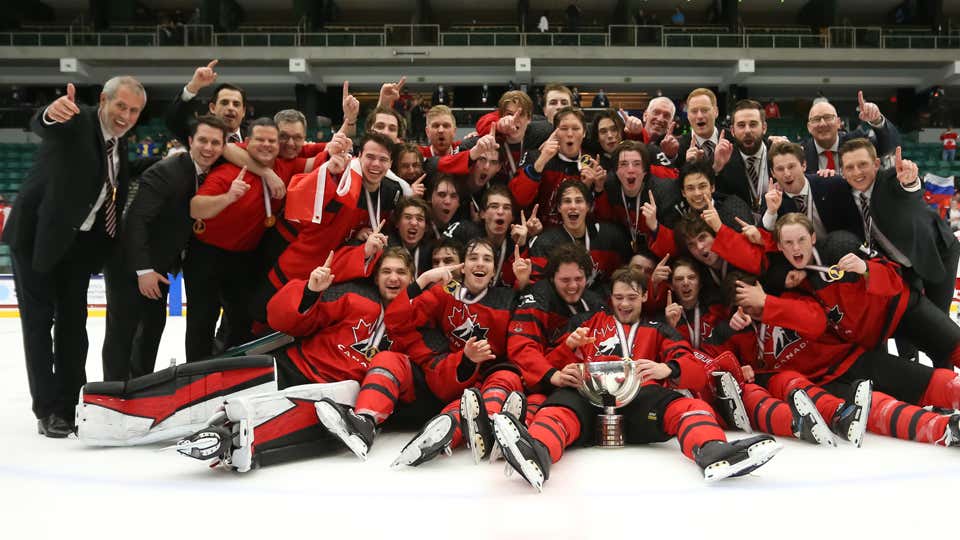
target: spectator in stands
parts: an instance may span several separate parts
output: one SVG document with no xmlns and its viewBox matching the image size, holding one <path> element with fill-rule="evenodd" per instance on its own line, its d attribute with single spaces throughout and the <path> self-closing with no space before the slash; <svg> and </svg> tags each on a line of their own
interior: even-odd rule
<svg viewBox="0 0 960 540">
<path fill-rule="evenodd" d="M 600 88 L 597 93 L 594 97 L 592 101 L 592 107 L 597 108 L 606 108 L 610 107 L 608 99 L 603 88 Z"/>
<path fill-rule="evenodd" d="M 943 144 L 942 155 L 942 161 L 951 161 L 955 160 L 957 145 L 957 140 L 958 134 L 952 130 L 952 127 L 948 127 L 944 133 L 939 137 Z"/>
<path fill-rule="evenodd" d="M 674 13 L 671 18 L 671 24 L 680 26 L 685 24 L 685 15 L 679 6 L 677 7 Z"/>
<path fill-rule="evenodd" d="M 38 433 L 53 438 L 64 438 L 74 431 L 74 410 L 81 386 L 86 382 L 85 365 L 88 347 L 86 328 L 87 292 L 91 274 L 99 271 L 116 246 L 123 221 L 119 219 L 131 176 L 139 175 L 140 163 L 129 163 L 125 134 L 135 125 L 147 99 L 142 83 L 131 77 L 113 77 L 105 83 L 97 107 L 79 106 L 75 100 L 75 86 L 68 84 L 66 94 L 35 114 L 30 127 L 42 140 L 35 160 L 36 164 L 24 182 L 5 227 L 3 240 L 10 244 L 33 412 L 38 419 Z"/>
<path fill-rule="evenodd" d="M 581 108 L 581 96 L 578 87 L 573 87 L 572 92 L 572 104 L 574 107 Z"/>
<path fill-rule="evenodd" d="M 541 17 L 537 26 L 538 30 L 542 33 L 549 31 L 548 11 L 544 11 Z"/>
<path fill-rule="evenodd" d="M 781 115 L 780 110 L 778 105 L 772 97 L 766 105 L 764 109 L 765 115 L 768 120 L 773 119 L 780 119 Z"/>
<path fill-rule="evenodd" d="M 575 1 L 569 4 L 565 11 L 567 19 L 568 32 L 574 33 L 578 32 L 580 18 L 582 13 Z"/>
</svg>

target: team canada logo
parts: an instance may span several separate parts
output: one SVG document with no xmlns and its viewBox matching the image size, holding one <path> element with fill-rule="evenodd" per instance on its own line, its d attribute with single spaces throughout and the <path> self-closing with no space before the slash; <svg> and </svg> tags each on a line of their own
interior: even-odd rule
<svg viewBox="0 0 960 540">
<path fill-rule="evenodd" d="M 618 337 L 615 335 L 604 340 L 597 344 L 597 356 L 623 356 L 621 345 Z"/>
<path fill-rule="evenodd" d="M 487 338 L 488 329 L 479 325 L 476 314 L 471 314 L 466 306 L 453 308 L 451 313 L 448 317 L 448 322 L 452 330 L 452 335 L 465 344 L 472 336 L 479 340 L 483 340 Z"/>
<path fill-rule="evenodd" d="M 369 360 L 382 350 L 388 350 L 393 343 L 384 332 L 378 343 L 371 343 L 371 340 L 375 339 L 377 332 L 377 328 L 361 319 L 352 329 L 354 337 L 354 343 L 349 347 Z"/>
<path fill-rule="evenodd" d="M 775 358 L 779 358 L 784 351 L 791 345 L 801 340 L 796 331 L 780 327 L 776 327 L 773 332 L 774 356 Z"/>
<path fill-rule="evenodd" d="M 839 305 L 834 305 L 827 314 L 828 321 L 835 325 L 839 324 L 843 317 L 843 312 L 839 310 Z"/>
</svg>

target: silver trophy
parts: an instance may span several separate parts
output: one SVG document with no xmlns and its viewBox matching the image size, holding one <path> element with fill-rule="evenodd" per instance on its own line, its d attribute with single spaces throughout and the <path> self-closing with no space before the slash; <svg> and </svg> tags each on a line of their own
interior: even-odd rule
<svg viewBox="0 0 960 540">
<path fill-rule="evenodd" d="M 603 411 L 598 417 L 597 428 L 597 438 L 599 446 L 603 448 L 620 448 L 624 447 L 623 424 L 623 416 L 616 412 L 616 408 L 625 406 L 635 398 L 640 388 L 641 379 L 637 375 L 634 361 L 627 358 L 617 360 L 577 363 L 581 379 L 578 389 L 581 395 Z"/>
</svg>

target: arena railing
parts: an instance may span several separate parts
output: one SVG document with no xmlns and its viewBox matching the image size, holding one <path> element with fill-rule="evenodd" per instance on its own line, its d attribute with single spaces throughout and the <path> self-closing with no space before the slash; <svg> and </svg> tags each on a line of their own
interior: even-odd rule
<svg viewBox="0 0 960 540">
<path fill-rule="evenodd" d="M 64 31 L 0 32 L 0 46 L 49 47 L 96 46 L 148 47 L 163 46 L 275 47 L 282 47 L 491 46 L 655 47 L 746 48 L 791 48 L 960 49 L 960 34 L 955 33 L 936 35 L 871 27 L 831 27 L 820 33 L 792 31 L 788 34 L 781 30 L 765 32 L 755 27 L 738 32 L 717 31 L 719 27 L 697 27 L 609 25 L 606 32 L 522 32 L 471 30 L 441 32 L 439 25 L 396 24 L 380 26 L 348 26 L 317 33 L 294 31 L 297 27 L 286 27 L 289 31 L 214 32 L 213 25 L 181 25 L 171 35 L 169 27 L 154 27 L 152 32 L 83 32 L 70 28 Z"/>
</svg>

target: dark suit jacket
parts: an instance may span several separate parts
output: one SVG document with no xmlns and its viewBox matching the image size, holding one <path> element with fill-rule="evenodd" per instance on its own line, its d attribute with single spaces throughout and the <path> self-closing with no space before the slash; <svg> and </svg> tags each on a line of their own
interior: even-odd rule
<svg viewBox="0 0 960 540">
<path fill-rule="evenodd" d="M 880 128 L 873 128 L 867 124 L 863 124 L 852 132 L 838 132 L 839 141 L 838 149 L 848 140 L 856 138 L 868 138 L 869 130 L 872 129 L 876 135 L 876 148 L 879 156 L 894 151 L 896 147 L 901 145 L 901 137 L 896 127 L 889 119 L 885 119 L 884 126 Z M 806 158 L 806 173 L 816 173 L 819 167 L 819 159 L 813 139 L 809 137 L 802 142 Z M 837 167 L 840 167 L 838 154 L 836 160 Z"/>
<path fill-rule="evenodd" d="M 907 192 L 900 185 L 893 168 L 878 172 L 870 201 L 872 218 L 875 226 L 905 255 L 909 258 L 916 274 L 926 281 L 938 282 L 954 274 L 955 269 L 945 267 L 944 260 L 960 248 L 960 244 L 953 235 L 947 223 L 923 201 L 923 189 L 913 192 Z M 858 218 L 857 226 L 853 231 L 861 240 L 865 239 L 862 224 Z M 848 185 L 847 195 L 852 201 L 854 194 Z"/>
<path fill-rule="evenodd" d="M 14 250 L 24 254 L 31 254 L 34 269 L 43 272 L 51 270 L 67 252 L 98 198 L 107 176 L 107 166 L 104 142 L 96 107 L 81 106 L 81 112 L 65 123 L 46 126 L 41 118 L 46 107 L 37 111 L 31 121 L 31 129 L 43 139 L 37 152 L 34 164 L 23 184 L 3 231 L 3 239 Z M 118 191 L 115 201 L 119 217 L 127 193 L 129 176 L 140 171 L 132 169 L 127 157 L 127 145 L 124 136 L 118 139 L 119 164 L 117 174 Z M 118 220 L 118 236 L 122 231 L 123 222 Z"/>
<path fill-rule="evenodd" d="M 182 86 L 166 113 L 166 126 L 185 147 L 189 147 L 189 143 L 188 139 L 193 126 L 196 122 L 200 100 L 199 95 L 188 101 L 184 102 L 182 99 Z M 245 133 L 244 123 L 241 123 L 240 129 L 241 133 Z M 198 114 L 207 114 L 208 110 L 205 108 Z"/>
<path fill-rule="evenodd" d="M 841 230 L 852 231 L 860 230 L 862 235 L 862 223 L 859 211 L 850 194 L 849 185 L 839 176 L 828 178 L 823 178 L 813 174 L 806 174 L 806 180 L 810 186 L 811 197 L 821 220 L 828 233 Z M 795 201 L 785 194 L 782 203 L 778 211 L 778 217 L 798 210 Z M 761 204 L 761 215 L 766 212 L 766 203 L 765 198 Z"/>
<path fill-rule="evenodd" d="M 189 201 L 196 192 L 196 168 L 188 152 L 182 152 L 156 163 L 141 175 L 138 190 L 125 217 L 126 223 L 122 238 L 127 270 L 133 271 L 151 268 L 160 273 L 175 272 L 180 268 L 180 254 L 190 239 L 193 221 L 190 217 Z"/>
</svg>

